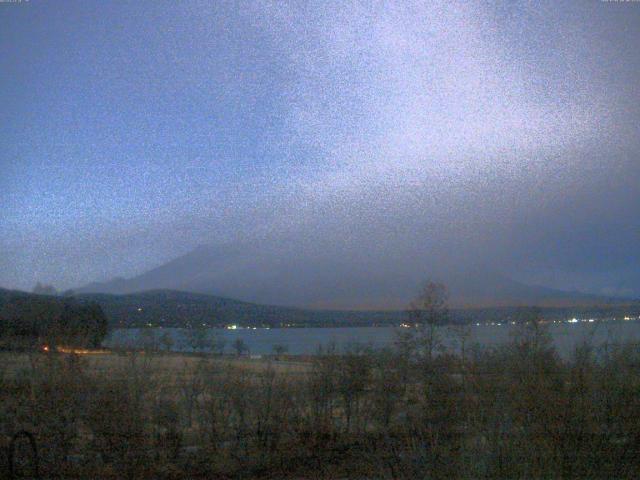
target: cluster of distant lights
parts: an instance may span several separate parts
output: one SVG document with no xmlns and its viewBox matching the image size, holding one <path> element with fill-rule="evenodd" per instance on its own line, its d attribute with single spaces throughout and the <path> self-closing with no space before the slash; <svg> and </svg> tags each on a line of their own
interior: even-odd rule
<svg viewBox="0 0 640 480">
<path fill-rule="evenodd" d="M 271 328 L 269 327 L 254 327 L 256 326 L 249 327 L 245 327 L 235 324 L 230 324 L 232 325 L 227 325 L 225 328 L 228 330 L 234 330 L 245 329 L 250 330 L 265 329 L 269 330 Z"/>
<path fill-rule="evenodd" d="M 570 324 L 585 323 L 595 323 L 597 320 L 593 318 L 575 318 L 563 320 L 551 320 L 553 321 L 542 320 L 541 323 L 548 323 L 559 324 L 566 323 Z M 253 330 L 264 329 L 268 330 L 272 328 L 267 326 L 262 327 L 250 326 L 243 326 L 236 324 L 229 324 L 222 328 L 229 330 L 240 330 L 244 329 L 249 330 Z M 474 323 L 475 326 L 492 326 L 515 325 L 519 322 L 511 321 L 509 322 L 498 322 Z M 624 321 L 636 321 L 640 320 L 640 315 L 634 316 L 627 315 L 621 318 Z M 408 328 L 417 327 L 418 325 L 407 324 L 403 322 L 399 326 L 402 328 Z M 597 321 L 614 321 L 620 318 L 604 318 Z M 293 327 L 295 325 L 289 324 L 283 324 L 279 327 L 285 328 Z M 153 323 L 147 323 L 147 327 L 154 327 Z M 202 323 L 202 327 L 209 327 L 207 323 Z M 143 308 L 137 308 L 138 312 L 142 312 Z M 163 326 L 157 325 L 161 328 Z"/>
<path fill-rule="evenodd" d="M 264 326 L 266 327 L 247 326 L 243 326 L 235 324 L 231 324 L 224 327 L 220 327 L 229 330 L 243 330 L 241 329 L 252 330 L 264 329 L 268 330 L 272 327 Z M 218 327 L 213 327 L 203 322 L 200 326 L 210 328 L 216 328 Z M 153 323 L 150 322 L 145 325 L 149 327 L 154 327 Z M 160 328 L 164 327 L 161 325 L 154 325 Z M 289 325 L 285 325 L 288 327 Z"/>
<path fill-rule="evenodd" d="M 586 319 L 579 319 L 574 317 L 574 318 L 568 320 L 564 323 L 572 323 L 572 324 L 579 323 L 583 323 L 585 322 L 592 323 L 597 320 L 592 318 Z M 635 317 L 633 316 L 625 316 L 621 319 L 624 321 L 633 321 L 640 320 L 640 316 Z M 618 320 L 617 318 L 605 318 L 598 321 L 612 321 Z M 564 322 L 559 321 L 556 323 L 562 323 Z"/>
<path fill-rule="evenodd" d="M 594 323 L 598 321 L 615 321 L 620 319 L 618 318 L 605 318 L 598 320 L 591 318 L 578 318 L 574 317 L 574 318 L 563 320 L 555 320 L 549 321 L 543 320 L 539 323 L 567 324 L 588 323 Z M 498 322 L 474 323 L 475 326 L 492 326 L 515 325 L 519 323 L 511 320 L 510 322 Z M 640 315 L 638 316 L 626 316 L 622 317 L 622 321 L 640 321 Z M 405 323 L 401 323 L 400 328 L 408 328 L 417 327 L 417 324 L 413 325 Z"/>
</svg>

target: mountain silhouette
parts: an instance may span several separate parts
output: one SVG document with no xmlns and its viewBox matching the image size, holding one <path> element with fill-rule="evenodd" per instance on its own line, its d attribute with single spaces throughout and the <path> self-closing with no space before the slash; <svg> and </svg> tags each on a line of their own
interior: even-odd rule
<svg viewBox="0 0 640 480">
<path fill-rule="evenodd" d="M 449 288 L 451 305 L 455 307 L 484 307 L 533 305 L 548 306 L 594 305 L 625 302 L 624 298 L 558 290 L 541 286 L 528 285 L 511 279 L 504 275 L 477 266 L 463 269 L 440 270 L 423 276 L 393 273 L 384 274 L 363 264 L 333 264 L 328 267 L 322 258 L 309 260 L 295 255 L 268 255 L 261 252 L 259 245 L 238 244 L 222 246 L 201 246 L 186 254 L 129 279 L 117 278 L 107 282 L 93 283 L 77 289 L 76 293 L 128 294 L 163 289 L 222 296 L 256 303 L 311 308 L 334 309 L 396 309 L 405 307 L 417 293 L 422 282 L 428 279 L 445 283 Z"/>
</svg>

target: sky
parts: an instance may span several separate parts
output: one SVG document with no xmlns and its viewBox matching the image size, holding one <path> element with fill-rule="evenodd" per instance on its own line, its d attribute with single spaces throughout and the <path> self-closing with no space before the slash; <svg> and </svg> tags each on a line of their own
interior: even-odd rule
<svg viewBox="0 0 640 480">
<path fill-rule="evenodd" d="M 293 253 L 330 280 L 335 266 L 366 265 L 371 276 L 426 275 L 433 271 L 487 268 L 526 283 L 585 292 L 640 296 L 640 3 L 595 1 L 485 2 L 386 2 L 62 1 L 27 0 L 0 4 L 0 287 L 30 290 L 39 281 L 64 289 L 113 278 L 133 276 L 201 246 L 250 243 L 275 260 Z"/>
</svg>

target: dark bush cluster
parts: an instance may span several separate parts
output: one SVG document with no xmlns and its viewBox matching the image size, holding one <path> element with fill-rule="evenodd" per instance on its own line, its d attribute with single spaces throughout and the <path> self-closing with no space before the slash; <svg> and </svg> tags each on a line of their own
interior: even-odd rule
<svg viewBox="0 0 640 480">
<path fill-rule="evenodd" d="M 22 292 L 0 290 L 0 350 L 12 350 L 29 349 L 46 344 L 53 348 L 57 345 L 72 346 L 99 347 L 108 332 L 108 321 L 101 308 L 98 304 L 79 301 L 72 298 L 55 297 L 47 295 L 35 295 Z"/>
</svg>

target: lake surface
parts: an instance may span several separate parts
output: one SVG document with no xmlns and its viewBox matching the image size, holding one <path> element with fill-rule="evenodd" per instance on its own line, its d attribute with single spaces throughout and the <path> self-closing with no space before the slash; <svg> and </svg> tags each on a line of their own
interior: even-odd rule
<svg viewBox="0 0 640 480">
<path fill-rule="evenodd" d="M 286 328 L 264 329 L 208 329 L 208 345 L 212 345 L 215 338 L 224 339 L 226 353 L 233 353 L 232 343 L 239 338 L 243 340 L 252 355 L 261 355 L 273 353 L 275 344 L 284 346 L 290 354 L 316 354 L 320 346 L 325 348 L 334 343 L 338 351 L 343 351 L 354 344 L 369 345 L 375 348 L 381 348 L 392 344 L 399 329 L 391 327 L 344 327 L 340 328 Z M 578 345 L 586 341 L 597 347 L 606 343 L 619 344 L 627 342 L 640 343 L 640 321 L 607 321 L 601 322 L 556 323 L 547 325 L 554 343 L 560 355 L 565 358 L 570 358 Z M 516 327 L 509 324 L 501 325 L 474 325 L 470 327 L 470 337 L 467 341 L 467 345 L 478 344 L 484 347 L 495 346 L 509 341 Z M 105 347 L 142 347 L 144 335 L 140 333 L 142 329 L 115 329 L 104 342 Z M 147 342 L 151 337 L 157 341 L 167 332 L 173 340 L 172 350 L 189 352 L 194 350 L 189 343 L 188 330 L 175 328 L 155 328 L 147 330 Z M 459 337 L 448 327 L 442 327 L 440 331 L 446 348 L 459 350 Z"/>
</svg>

